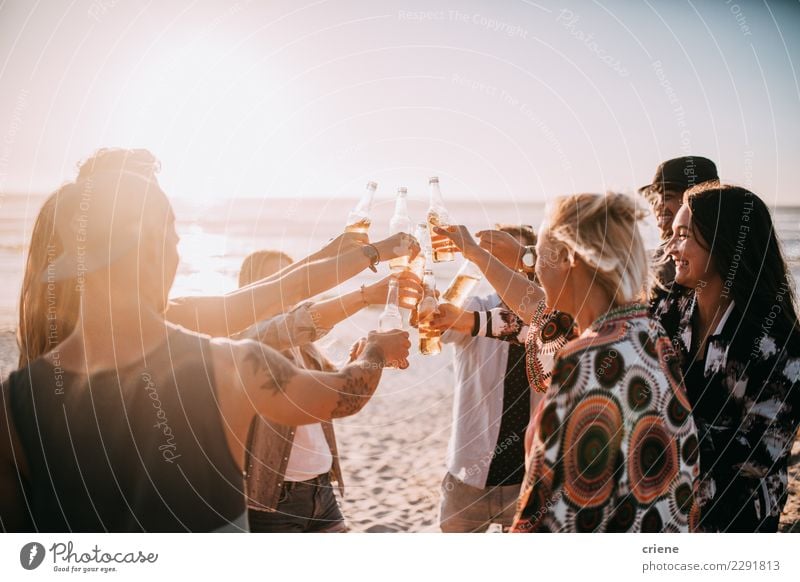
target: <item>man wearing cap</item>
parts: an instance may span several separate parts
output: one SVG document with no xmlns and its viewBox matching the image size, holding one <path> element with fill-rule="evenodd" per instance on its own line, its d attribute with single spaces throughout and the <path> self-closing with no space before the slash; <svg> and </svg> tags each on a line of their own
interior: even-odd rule
<svg viewBox="0 0 800 582">
<path fill-rule="evenodd" d="M 177 236 L 172 208 L 155 178 L 117 167 L 68 184 L 58 192 L 55 226 L 64 249 L 43 275 L 48 281 L 71 280 L 79 291 L 79 312 L 75 329 L 60 345 L 11 375 L 0 389 L 0 528 L 5 530 L 68 531 L 246 531 L 243 473 L 244 448 L 250 423 L 255 413 L 282 424 L 303 425 L 357 413 L 374 393 L 385 365 L 407 366 L 409 342 L 406 332 L 370 333 L 365 349 L 355 361 L 334 374 L 299 369 L 270 347 L 249 340 L 235 341 L 199 335 L 167 322 L 163 316 L 178 264 Z"/>
<path fill-rule="evenodd" d="M 671 259 L 664 251 L 664 246 L 671 237 L 673 220 L 683 201 L 684 192 L 695 185 L 718 178 L 716 164 L 705 157 L 686 156 L 668 160 L 660 164 L 651 183 L 639 188 L 638 192 L 646 197 L 655 215 L 660 233 L 661 244 L 654 254 L 653 263 L 656 281 L 653 291 L 654 304 L 665 294 L 669 293 L 674 281 L 675 268 Z"/>
</svg>

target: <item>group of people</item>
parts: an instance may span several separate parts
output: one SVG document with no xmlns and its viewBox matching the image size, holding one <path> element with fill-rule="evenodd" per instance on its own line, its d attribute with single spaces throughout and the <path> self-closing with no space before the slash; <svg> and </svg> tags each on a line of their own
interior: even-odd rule
<svg viewBox="0 0 800 582">
<path fill-rule="evenodd" d="M 767 205 L 751 191 L 720 183 L 715 164 L 706 158 L 686 156 L 661 163 L 652 182 L 638 191 L 649 200 L 661 233 L 661 246 L 648 258 L 636 222 L 642 217 L 633 198 L 619 194 L 581 194 L 557 199 L 550 207 L 535 244 L 535 273 L 513 268 L 529 250 L 510 235 L 497 231 L 478 233 L 478 243 L 464 227 L 443 231 L 484 274 L 498 294 L 461 309 L 444 303 L 434 321 L 439 329 L 458 334 L 456 408 L 440 521 L 443 531 L 483 531 L 494 521 L 516 531 L 775 532 L 788 495 L 788 461 L 800 419 L 800 350 L 795 289 Z M 521 395 L 512 389 L 522 360 L 509 351 L 507 372 L 499 375 L 505 351 L 483 351 L 486 337 L 523 347 L 532 414 L 524 431 L 515 420 Z M 493 472 L 497 460 L 513 455 L 501 475 Z M 475 378 L 477 370 L 494 370 L 489 379 Z M 509 499 L 507 485 L 520 491 L 517 501 Z M 524 438 L 524 450 L 506 445 Z M 490 442 L 489 464 L 483 443 Z"/>
<path fill-rule="evenodd" d="M 661 164 L 652 183 L 639 190 L 653 205 L 663 244 L 649 257 L 637 226 L 642 213 L 634 198 L 621 194 L 579 194 L 555 199 L 538 234 L 529 227 L 506 225 L 472 236 L 465 226 L 436 227 L 435 235 L 448 238 L 481 271 L 497 293 L 470 299 L 463 308 L 443 302 L 431 322 L 454 347 L 455 391 L 452 432 L 442 490 L 440 525 L 444 532 L 478 532 L 497 522 L 512 531 L 775 531 L 787 496 L 789 454 L 800 419 L 800 350 L 794 287 L 766 204 L 751 191 L 720 183 L 712 161 L 686 156 Z M 19 369 L 3 380 L 0 422 L 0 527 L 6 531 L 185 531 L 338 532 L 347 530 L 332 484 L 344 487 L 332 419 L 357 414 L 375 393 L 385 367 L 407 368 L 410 342 L 406 331 L 371 332 L 352 346 L 348 363 L 338 368 L 313 344 L 337 324 L 366 306 L 385 303 L 390 277 L 330 299 L 313 299 L 379 262 L 420 253 L 420 242 L 406 232 L 373 243 L 363 234 L 343 233 L 312 256 L 296 262 L 280 251 L 259 251 L 245 258 L 236 291 L 223 296 L 168 298 L 179 261 L 174 214 L 156 176 L 160 164 L 147 150 L 104 149 L 79 166 L 77 177 L 47 198 L 34 225 L 20 300 Z M 409 271 L 398 277 L 401 296 L 413 302 L 423 294 L 419 279 Z"/>
</svg>

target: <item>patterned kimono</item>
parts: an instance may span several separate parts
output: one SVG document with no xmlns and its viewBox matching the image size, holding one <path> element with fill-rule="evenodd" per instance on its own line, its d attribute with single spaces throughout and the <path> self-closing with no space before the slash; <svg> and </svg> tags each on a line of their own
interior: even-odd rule
<svg viewBox="0 0 800 582">
<path fill-rule="evenodd" d="M 598 321 L 576 339 L 560 346 L 554 356 L 552 376 L 545 384 L 547 392 L 534 418 L 527 471 L 512 532 L 655 532 L 688 531 L 695 479 L 699 473 L 697 436 L 672 345 L 661 327 L 649 318 L 646 305 L 633 304 L 620 307 Z M 553 314 L 531 321 L 526 349 L 541 365 L 542 340 L 566 324 L 563 314 Z M 509 325 L 505 334 L 495 329 L 491 335 L 503 340 L 512 338 L 513 325 Z M 497 312 L 491 316 L 492 321 L 510 322 L 512 317 Z M 529 367 L 534 379 L 537 372 Z"/>
<path fill-rule="evenodd" d="M 752 336 L 741 329 L 741 315 L 734 303 L 729 307 L 714 334 L 709 337 L 705 355 L 699 355 L 693 366 L 690 349 L 692 345 L 692 318 L 696 302 L 690 297 L 675 301 L 663 311 L 662 321 L 673 328 L 670 333 L 676 349 L 681 352 L 688 395 L 700 437 L 700 461 L 701 475 L 697 495 L 697 510 L 692 519 L 699 521 L 699 530 L 713 532 L 773 532 L 777 530 L 780 515 L 788 496 L 788 460 L 800 419 L 800 358 L 791 354 L 773 337 L 761 330 Z"/>
</svg>

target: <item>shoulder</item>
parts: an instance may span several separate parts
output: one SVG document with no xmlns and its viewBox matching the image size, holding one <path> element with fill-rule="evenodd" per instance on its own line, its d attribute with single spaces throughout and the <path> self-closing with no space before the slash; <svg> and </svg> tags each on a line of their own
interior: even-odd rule
<svg viewBox="0 0 800 582">
<path fill-rule="evenodd" d="M 648 372 L 656 378 L 664 378 L 672 369 L 678 370 L 677 362 L 673 355 L 672 345 L 659 323 L 647 317 L 638 317 L 630 319 L 618 320 L 585 333 L 566 344 L 559 354 L 554 365 L 553 382 L 574 385 L 579 382 L 589 386 L 597 385 L 610 389 L 623 380 L 624 376 L 634 367 L 644 372 Z"/>
</svg>

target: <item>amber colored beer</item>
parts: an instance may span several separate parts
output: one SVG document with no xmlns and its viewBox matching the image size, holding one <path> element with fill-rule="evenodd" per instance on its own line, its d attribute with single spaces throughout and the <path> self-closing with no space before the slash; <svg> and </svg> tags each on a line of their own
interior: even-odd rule
<svg viewBox="0 0 800 582">
<path fill-rule="evenodd" d="M 422 280 L 425 266 L 425 255 L 421 252 L 410 262 L 407 268 L 421 280 Z M 414 320 L 416 321 L 416 309 L 418 301 L 411 297 L 402 297 L 400 301 L 400 306 L 407 309 L 411 309 Z M 412 323 L 412 327 L 416 327 L 416 323 Z"/>
<path fill-rule="evenodd" d="M 421 323 L 419 326 L 419 349 L 421 354 L 426 355 L 435 355 L 441 353 L 442 347 L 440 332 L 430 328 L 429 324 L 425 323 Z"/>
<path fill-rule="evenodd" d="M 353 223 L 349 224 L 345 227 L 345 232 L 350 233 L 363 234 L 367 234 L 369 229 L 371 225 L 371 220 L 368 218 L 362 218 Z"/>
<path fill-rule="evenodd" d="M 441 332 L 430 325 L 438 306 L 435 288 L 435 279 L 431 270 L 426 270 L 423 279 L 423 297 L 417 307 L 418 319 L 419 349 L 421 354 L 426 355 L 434 355 L 440 353 L 442 349 L 441 338 Z"/>
<path fill-rule="evenodd" d="M 458 307 L 463 307 L 464 303 L 480 280 L 466 274 L 458 273 L 442 296 L 442 300 Z"/>
<path fill-rule="evenodd" d="M 433 253 L 433 262 L 449 262 L 454 260 L 457 249 L 453 244 L 450 239 L 443 235 L 436 234 L 433 229 L 438 226 L 443 228 L 447 226 L 441 222 L 438 214 L 434 210 L 429 210 L 427 218 L 428 226 L 430 234 Z"/>
<path fill-rule="evenodd" d="M 408 255 L 404 255 L 399 257 L 394 258 L 389 261 L 389 265 L 390 271 L 394 274 L 400 273 L 405 270 L 409 267 Z"/>
</svg>

